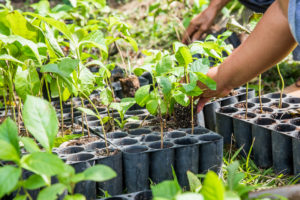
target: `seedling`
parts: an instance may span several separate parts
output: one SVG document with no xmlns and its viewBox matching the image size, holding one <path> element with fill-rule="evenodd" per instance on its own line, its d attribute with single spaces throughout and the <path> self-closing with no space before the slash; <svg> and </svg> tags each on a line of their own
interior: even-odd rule
<svg viewBox="0 0 300 200">
<path fill-rule="evenodd" d="M 122 130 L 124 129 L 125 124 L 129 121 L 133 120 L 137 120 L 140 119 L 136 116 L 132 116 L 126 119 L 125 120 L 125 115 L 128 110 L 131 107 L 136 103 L 134 99 L 135 98 L 123 98 L 120 103 L 115 102 L 111 103 L 110 107 L 117 110 L 120 116 L 120 120 L 116 118 L 114 119 Z"/>
<path fill-rule="evenodd" d="M 285 85 L 284 80 L 280 71 L 280 68 L 278 63 L 277 66 L 276 65 L 278 73 L 281 81 L 281 85 L 280 98 L 278 107 L 281 108 L 282 108 L 282 98 Z"/>
</svg>

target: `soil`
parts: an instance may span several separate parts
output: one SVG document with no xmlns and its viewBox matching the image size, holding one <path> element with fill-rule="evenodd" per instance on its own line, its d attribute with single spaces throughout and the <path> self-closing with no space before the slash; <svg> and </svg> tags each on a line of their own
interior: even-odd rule
<svg viewBox="0 0 300 200">
<path fill-rule="evenodd" d="M 241 119 L 245 119 L 245 114 L 238 114 L 234 116 L 234 118 Z M 249 116 L 246 118 L 249 119 L 254 118 Z"/>
<path fill-rule="evenodd" d="M 238 108 L 246 108 L 246 102 L 243 102 L 235 104 L 235 107 Z"/>
<path fill-rule="evenodd" d="M 258 114 L 268 114 L 273 112 L 263 110 L 262 112 L 260 108 L 255 109 L 254 111 L 250 111 Z"/>
<path fill-rule="evenodd" d="M 163 126 L 163 130 L 164 132 L 168 132 L 176 130 L 178 127 L 176 123 L 173 119 L 166 120 L 164 120 Z M 160 127 L 160 121 L 158 117 L 154 119 L 153 119 L 149 122 L 148 123 L 146 122 L 142 125 L 145 126 L 154 126 L 153 131 L 158 132 L 162 131 L 161 130 Z"/>
<path fill-rule="evenodd" d="M 125 78 L 121 78 L 120 81 L 122 89 L 122 90 L 124 97 L 134 97 L 135 93 L 140 87 L 140 85 L 138 77 L 133 75 L 128 76 L 130 77 Z"/>
<path fill-rule="evenodd" d="M 109 149 L 109 154 L 107 154 L 107 152 L 106 148 L 101 148 L 103 149 L 96 149 L 96 155 L 99 156 L 103 157 L 107 157 L 115 155 L 120 151 L 116 149 Z"/>
<path fill-rule="evenodd" d="M 72 140 L 70 140 L 61 144 L 60 147 L 61 148 L 67 147 L 70 146 L 78 146 L 83 145 L 96 141 L 100 139 L 98 136 L 94 136 L 88 137 L 89 136 L 85 136 Z"/>
<path fill-rule="evenodd" d="M 191 120 L 192 122 L 191 115 L 191 105 L 190 105 L 187 107 L 185 107 L 179 104 L 175 104 L 174 107 L 174 115 L 175 119 L 174 120 L 176 125 L 181 128 L 187 128 L 192 127 Z M 197 123 L 197 117 L 196 106 L 194 106 L 194 123 L 195 127 Z"/>
</svg>

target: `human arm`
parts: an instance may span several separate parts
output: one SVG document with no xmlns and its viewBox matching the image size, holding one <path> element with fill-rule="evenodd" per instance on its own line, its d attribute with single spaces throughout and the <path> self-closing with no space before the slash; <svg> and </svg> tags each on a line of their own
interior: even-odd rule
<svg viewBox="0 0 300 200">
<path fill-rule="evenodd" d="M 217 87 L 217 91 L 205 90 L 204 92 L 199 100 L 198 107 L 198 112 L 202 109 L 205 103 L 212 97 L 219 97 L 227 95 L 231 89 L 235 88 L 249 81 L 255 77 L 273 66 L 289 54 L 296 46 L 296 42 L 291 33 L 288 22 L 285 9 L 283 8 L 287 8 L 288 1 L 284 0 L 280 1 L 276 0 L 270 7 L 259 22 L 254 30 L 244 42 L 218 67 L 211 68 L 207 75 L 216 81 Z"/>
<path fill-rule="evenodd" d="M 211 0 L 209 6 L 202 12 L 192 19 L 189 25 L 184 34 L 182 41 L 183 43 L 187 44 L 191 41 L 190 40 L 194 41 L 200 38 L 202 34 L 209 30 L 209 29 L 213 23 L 214 20 L 218 13 L 230 0 Z"/>
</svg>

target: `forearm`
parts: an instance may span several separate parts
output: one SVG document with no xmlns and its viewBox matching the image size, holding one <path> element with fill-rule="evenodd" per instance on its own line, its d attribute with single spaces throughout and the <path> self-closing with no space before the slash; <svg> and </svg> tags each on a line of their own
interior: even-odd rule
<svg viewBox="0 0 300 200">
<path fill-rule="evenodd" d="M 216 10 L 218 13 L 230 0 L 211 0 L 209 6 L 211 8 L 217 9 Z"/>
<path fill-rule="evenodd" d="M 245 42 L 240 45 L 218 68 L 216 72 L 211 72 L 215 74 L 211 76 L 216 80 L 218 91 L 228 90 L 239 86 L 247 82 L 259 74 L 270 68 L 288 55 L 291 50 L 297 45 L 290 31 L 287 18 L 283 13 L 277 1 L 272 4 L 254 30 L 249 36 Z"/>
</svg>

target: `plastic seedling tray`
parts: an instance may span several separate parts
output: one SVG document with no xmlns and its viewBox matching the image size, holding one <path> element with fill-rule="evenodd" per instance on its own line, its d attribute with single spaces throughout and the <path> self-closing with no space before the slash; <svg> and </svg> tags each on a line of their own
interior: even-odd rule
<svg viewBox="0 0 300 200">
<path fill-rule="evenodd" d="M 250 148 L 253 142 L 253 159 L 258 166 L 262 168 L 267 168 L 273 166 L 276 173 L 297 174 L 300 172 L 300 159 L 298 155 L 298 149 L 300 149 L 300 142 L 299 138 L 300 122 L 299 114 L 294 111 L 300 107 L 300 98 L 297 98 L 283 94 L 283 99 L 282 108 L 278 108 L 280 93 L 272 93 L 262 96 L 262 106 L 263 113 L 261 113 L 260 102 L 258 97 L 250 99 L 248 103 L 248 114 L 246 120 L 244 117 L 246 109 L 237 103 L 218 109 L 216 117 L 217 117 L 217 132 L 223 136 L 226 144 L 231 143 L 231 136 L 234 135 L 236 146 L 239 147 L 243 147 L 243 154 L 248 155 Z"/>
</svg>

